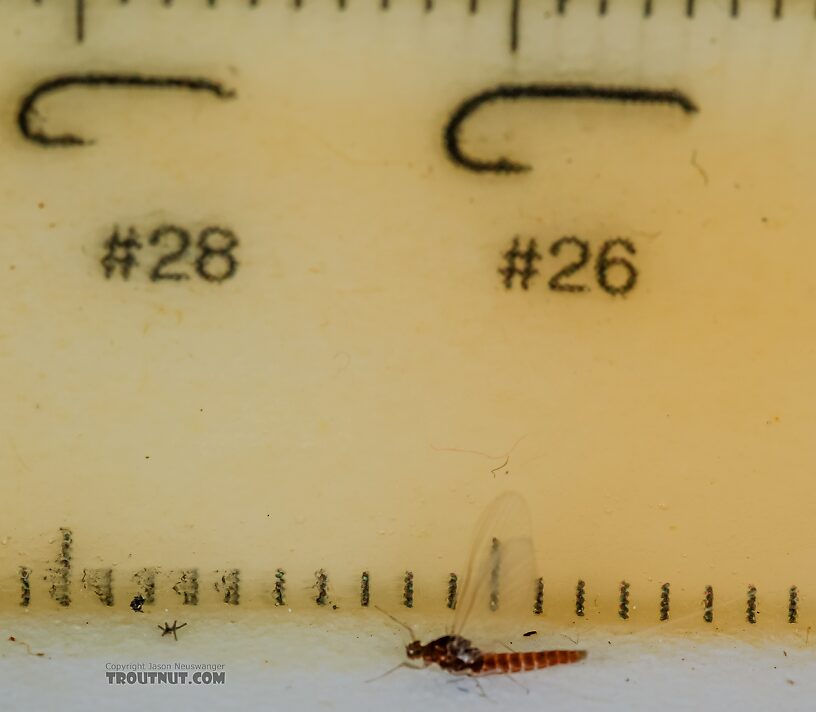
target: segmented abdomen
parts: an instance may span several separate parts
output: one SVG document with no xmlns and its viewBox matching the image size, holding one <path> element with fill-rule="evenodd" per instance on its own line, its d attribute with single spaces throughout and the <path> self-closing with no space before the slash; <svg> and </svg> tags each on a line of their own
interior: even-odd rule
<svg viewBox="0 0 816 712">
<path fill-rule="evenodd" d="M 480 659 L 474 663 L 470 670 L 472 675 L 481 675 L 523 672 L 552 666 L 578 662 L 586 657 L 586 651 L 568 650 L 546 650 L 548 651 L 525 652 L 483 653 Z"/>
</svg>

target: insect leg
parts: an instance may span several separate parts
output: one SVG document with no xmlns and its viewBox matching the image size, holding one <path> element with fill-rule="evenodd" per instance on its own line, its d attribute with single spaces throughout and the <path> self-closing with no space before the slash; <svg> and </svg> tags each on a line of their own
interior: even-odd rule
<svg viewBox="0 0 816 712">
<path fill-rule="evenodd" d="M 369 679 L 364 682 L 371 683 L 381 679 L 394 672 L 401 668 L 407 668 L 417 670 L 422 670 L 426 666 L 419 666 L 413 665 L 407 662 L 402 662 L 394 667 L 379 675 L 373 678 Z"/>
</svg>

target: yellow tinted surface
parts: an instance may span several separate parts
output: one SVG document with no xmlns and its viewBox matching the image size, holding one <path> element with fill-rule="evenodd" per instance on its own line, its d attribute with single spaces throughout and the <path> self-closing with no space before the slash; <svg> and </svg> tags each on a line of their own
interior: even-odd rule
<svg viewBox="0 0 816 712">
<path fill-rule="evenodd" d="M 241 606 L 274 608 L 275 570 L 285 569 L 291 606 L 313 606 L 315 569 L 326 569 L 332 600 L 349 610 L 358 605 L 361 571 L 370 571 L 372 602 L 398 607 L 406 569 L 413 572 L 417 608 L 443 613 L 449 572 L 462 572 L 478 515 L 499 492 L 515 489 L 529 504 L 545 613 L 557 622 L 575 618 L 575 582 L 585 580 L 587 618 L 616 621 L 620 581 L 631 584 L 631 625 L 657 623 L 660 584 L 671 581 L 673 612 L 701 617 L 704 588 L 713 586 L 717 624 L 740 626 L 748 585 L 757 586 L 761 626 L 787 625 L 789 587 L 797 584 L 803 603 L 816 588 L 813 566 L 814 356 L 813 122 L 816 115 L 814 27 L 810 6 L 790 4 L 777 22 L 766 4 L 749 5 L 733 20 L 727 2 L 699 4 L 691 21 L 680 3 L 660 5 L 644 20 L 640 3 L 613 3 L 603 20 L 587 2 L 559 17 L 548 2 L 523 2 L 516 53 L 509 49 L 508 5 L 487 2 L 472 16 L 464 3 L 440 2 L 427 14 L 419 2 L 329 4 L 223 3 L 215 9 L 182 0 L 173 5 L 89 3 L 83 44 L 75 41 L 72 9 L 20 5 L 2 9 L 0 99 L 0 300 L 0 391 L 4 403 L 0 443 L 0 607 L 20 605 L 19 565 L 31 568 L 31 609 L 52 609 L 61 527 L 71 531 L 71 605 L 105 612 L 82 569 L 112 569 L 114 606 L 124 609 L 136 589 L 133 572 L 157 566 L 157 601 L 177 603 L 180 571 L 197 569 L 200 607 L 223 601 L 223 572 L 239 570 Z M 673 104 L 535 100 L 487 103 L 461 127 L 461 148 L 482 161 L 507 156 L 533 166 L 521 174 L 478 173 L 453 164 L 442 143 L 443 129 L 461 101 L 500 85 L 572 83 L 681 92 L 700 109 L 692 114 Z M 237 93 L 232 100 L 182 89 L 76 87 L 40 97 L 31 123 L 49 134 L 73 133 L 95 141 L 85 146 L 44 146 L 23 138 L 16 123 L 20 102 L 38 83 L 56 76 L 89 72 L 208 78 Z M 233 277 L 212 283 L 198 273 L 223 275 L 231 257 L 200 257 L 199 236 L 211 227 L 231 229 L 237 239 Z M 106 279 L 102 261 L 116 227 L 142 243 L 127 281 L 117 261 Z M 181 246 L 179 232 L 150 236 L 168 224 L 189 231 L 190 245 L 178 260 L 157 269 L 158 260 Z M 625 295 L 629 267 L 601 260 L 605 242 L 617 239 L 605 257 L 628 260 L 638 277 Z M 586 249 L 586 264 L 557 278 Z M 150 280 L 154 270 L 184 278 Z M 506 258 L 517 235 L 520 257 Z"/>
</svg>

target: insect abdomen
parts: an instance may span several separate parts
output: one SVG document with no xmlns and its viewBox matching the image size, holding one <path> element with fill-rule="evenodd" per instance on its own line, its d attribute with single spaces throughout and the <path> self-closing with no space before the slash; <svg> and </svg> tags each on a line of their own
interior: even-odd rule
<svg viewBox="0 0 816 712">
<path fill-rule="evenodd" d="M 578 662 L 586 657 L 586 651 L 566 650 L 547 650 L 549 651 L 493 653 L 484 653 L 472 669 L 473 674 L 480 675 L 523 672 L 558 665 Z"/>
</svg>

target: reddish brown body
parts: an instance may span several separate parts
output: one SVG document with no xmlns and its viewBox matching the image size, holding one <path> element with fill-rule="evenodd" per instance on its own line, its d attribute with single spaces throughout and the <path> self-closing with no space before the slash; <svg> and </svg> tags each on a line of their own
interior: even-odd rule
<svg viewBox="0 0 816 712">
<path fill-rule="evenodd" d="M 559 665 L 578 662 L 586 657 L 586 651 L 574 650 L 544 650 L 546 651 L 521 652 L 482 653 L 478 661 L 471 666 L 471 675 L 482 675 L 523 672 Z"/>
<path fill-rule="evenodd" d="M 436 639 L 424 645 L 417 641 L 412 641 L 405 650 L 411 659 L 422 659 L 425 665 L 437 664 L 441 668 L 453 674 L 476 676 L 514 673 L 539 669 L 552 666 L 578 662 L 586 657 L 586 651 L 568 650 L 554 650 L 527 652 L 484 653 L 479 649 L 473 646 L 469 640 L 457 635 L 448 635 Z"/>
</svg>

